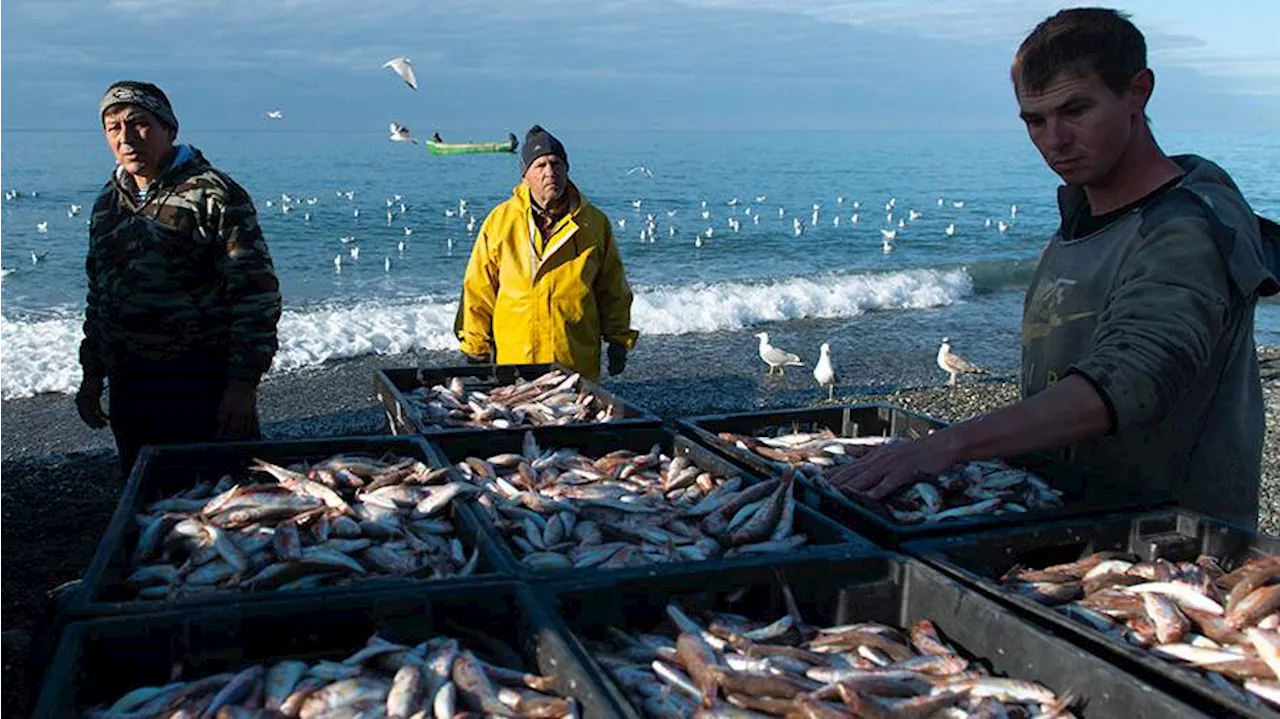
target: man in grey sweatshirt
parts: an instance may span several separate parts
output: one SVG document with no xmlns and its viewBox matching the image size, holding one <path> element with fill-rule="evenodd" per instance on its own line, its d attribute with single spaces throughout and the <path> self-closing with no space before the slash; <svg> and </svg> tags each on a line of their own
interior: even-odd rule
<svg viewBox="0 0 1280 719">
<path fill-rule="evenodd" d="M 1144 110 L 1155 86 L 1142 34 L 1121 13 L 1100 8 L 1060 11 L 1037 26 L 1019 48 L 1011 72 L 1023 122 L 1046 163 L 1066 183 L 1057 193 L 1062 223 L 1044 250 L 1025 299 L 1022 333 L 1022 401 L 910 443 L 885 446 L 832 478 L 841 489 L 881 498 L 920 478 L 943 472 L 959 462 L 1012 456 L 1034 451 L 1054 451 L 1093 480 L 1117 490 L 1174 494 L 1181 505 L 1249 527 L 1256 525 L 1265 412 L 1253 338 L 1256 298 L 1280 291 L 1254 213 L 1227 173 L 1210 161 L 1193 155 L 1165 156 L 1152 135 Z"/>
</svg>

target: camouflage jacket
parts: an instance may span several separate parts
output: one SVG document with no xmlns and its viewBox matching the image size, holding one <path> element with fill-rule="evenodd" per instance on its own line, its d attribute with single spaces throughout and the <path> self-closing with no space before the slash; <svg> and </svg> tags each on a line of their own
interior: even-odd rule
<svg viewBox="0 0 1280 719">
<path fill-rule="evenodd" d="M 229 377 L 256 381 L 268 370 L 278 346 L 276 330 L 282 307 L 278 282 L 250 195 L 229 177 L 211 166 L 197 149 L 180 147 L 173 163 L 150 187 L 140 203 L 131 178 L 118 170 L 106 184 L 95 203 L 91 217 L 86 265 L 88 292 L 80 360 L 85 375 L 104 377 L 128 363 L 162 363 L 225 358 Z"/>
</svg>

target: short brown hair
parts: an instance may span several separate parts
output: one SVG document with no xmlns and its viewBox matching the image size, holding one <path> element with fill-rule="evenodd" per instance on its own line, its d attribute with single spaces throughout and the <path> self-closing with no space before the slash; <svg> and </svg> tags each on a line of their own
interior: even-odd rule
<svg viewBox="0 0 1280 719">
<path fill-rule="evenodd" d="M 1130 22 L 1128 14 L 1110 8 L 1073 8 L 1061 11 L 1041 22 L 1022 43 L 1018 50 L 1011 68 L 1011 77 L 1016 90 L 1042 91 L 1056 75 L 1063 72 L 1096 73 L 1107 87 L 1118 95 L 1125 93 L 1133 76 L 1147 67 L 1145 36 Z"/>
</svg>

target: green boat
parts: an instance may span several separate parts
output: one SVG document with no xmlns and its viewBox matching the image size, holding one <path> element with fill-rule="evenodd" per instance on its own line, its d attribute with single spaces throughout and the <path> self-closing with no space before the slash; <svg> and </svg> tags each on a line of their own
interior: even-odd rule
<svg viewBox="0 0 1280 719">
<path fill-rule="evenodd" d="M 454 143 L 449 143 L 432 139 L 426 140 L 426 146 L 431 155 L 446 155 L 488 153 L 514 153 L 518 145 L 518 140 L 512 134 L 507 140 L 498 142 Z"/>
</svg>

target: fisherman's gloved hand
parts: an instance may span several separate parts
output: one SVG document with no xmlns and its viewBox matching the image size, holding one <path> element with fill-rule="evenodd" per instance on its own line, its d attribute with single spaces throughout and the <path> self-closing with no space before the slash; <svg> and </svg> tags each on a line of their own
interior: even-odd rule
<svg viewBox="0 0 1280 719">
<path fill-rule="evenodd" d="M 466 352 L 462 352 L 466 363 L 469 364 L 486 364 L 490 363 L 489 357 L 486 355 L 480 356 L 472 355 Z"/>
<path fill-rule="evenodd" d="M 107 426 L 109 419 L 106 413 L 102 410 L 101 401 L 104 389 L 104 381 L 101 377 L 84 376 L 75 398 L 75 402 L 79 416 L 86 425 L 94 429 L 99 429 Z"/>
<path fill-rule="evenodd" d="M 614 343 L 610 343 L 607 348 L 608 372 L 610 376 L 615 376 L 623 372 L 626 366 L 628 351 L 624 345 Z"/>
</svg>

